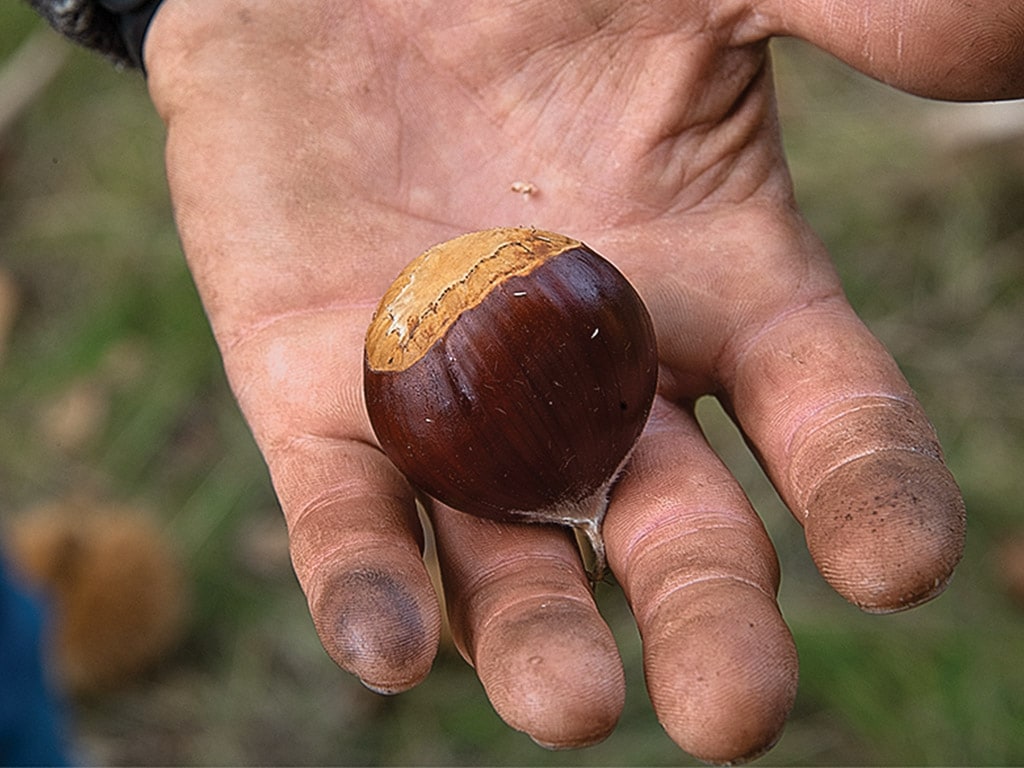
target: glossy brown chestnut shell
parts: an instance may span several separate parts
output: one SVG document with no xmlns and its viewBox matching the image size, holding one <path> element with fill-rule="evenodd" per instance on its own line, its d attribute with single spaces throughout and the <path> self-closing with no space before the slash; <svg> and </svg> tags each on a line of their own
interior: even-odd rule
<svg viewBox="0 0 1024 768">
<path fill-rule="evenodd" d="M 373 430 L 386 454 L 417 488 L 457 510 L 493 519 L 559 522 L 585 529 L 603 567 L 599 530 L 608 492 L 646 422 L 657 384 L 657 355 L 652 321 L 639 295 L 615 267 L 581 242 L 547 231 L 503 228 L 468 234 L 428 249 L 402 272 L 384 296 L 371 323 L 366 340 L 364 380 L 366 402 Z"/>
</svg>

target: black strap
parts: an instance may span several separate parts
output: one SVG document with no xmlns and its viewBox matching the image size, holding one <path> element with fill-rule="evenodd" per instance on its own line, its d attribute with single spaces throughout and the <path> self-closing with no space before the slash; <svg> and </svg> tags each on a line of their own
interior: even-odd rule
<svg viewBox="0 0 1024 768">
<path fill-rule="evenodd" d="M 100 0 L 100 5 L 116 17 L 119 30 L 129 55 L 133 62 L 137 66 L 145 73 L 142 53 L 144 40 L 148 28 L 162 0 Z"/>
</svg>

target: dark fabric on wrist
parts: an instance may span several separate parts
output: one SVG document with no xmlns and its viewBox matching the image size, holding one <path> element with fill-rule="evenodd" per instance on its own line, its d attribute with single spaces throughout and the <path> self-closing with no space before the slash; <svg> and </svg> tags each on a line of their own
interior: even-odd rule
<svg viewBox="0 0 1024 768">
<path fill-rule="evenodd" d="M 134 65 L 146 72 L 143 59 L 143 44 L 148 27 L 162 0 L 149 0 L 139 3 L 129 3 L 112 0 L 108 2 L 101 0 L 101 4 L 112 12 L 116 12 L 119 30 L 126 49 Z M 125 8 L 132 5 L 136 7 L 128 9 Z"/>
<path fill-rule="evenodd" d="M 28 0 L 31 7 L 45 19 L 57 31 L 75 43 L 98 52 L 119 66 L 142 68 L 142 46 L 146 30 L 159 5 L 159 0 L 147 2 L 120 2 L 113 0 L 106 4 L 100 0 Z"/>
<path fill-rule="evenodd" d="M 58 32 L 74 42 L 87 48 L 97 51 L 116 64 L 123 66 L 134 66 L 119 30 L 116 18 L 93 0 L 28 0 L 31 7 L 45 19 Z"/>
</svg>

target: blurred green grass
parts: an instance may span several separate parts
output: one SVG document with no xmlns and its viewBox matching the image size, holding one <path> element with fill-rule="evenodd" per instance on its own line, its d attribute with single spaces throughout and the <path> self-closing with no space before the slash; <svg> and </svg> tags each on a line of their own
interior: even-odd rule
<svg viewBox="0 0 1024 768">
<path fill-rule="evenodd" d="M 178 246 L 162 171 L 162 129 L 139 78 L 76 49 L 55 79 L 0 140 L 0 265 L 19 286 L 20 309 L 0 373 L 0 521 L 43 500 L 79 494 L 135 503 L 157 511 L 186 559 L 196 600 L 188 637 L 179 653 L 154 674 L 122 691 L 79 703 L 75 709 L 77 737 L 88 762 L 116 764 L 313 764 L 674 765 L 689 762 L 665 737 L 646 704 L 638 638 L 618 591 L 601 586 L 598 596 L 622 646 L 629 688 L 626 712 L 617 731 L 602 745 L 575 752 L 548 753 L 500 723 L 469 668 L 451 651 L 443 653 L 426 684 L 397 698 L 378 698 L 335 669 L 320 648 L 280 543 L 283 532 L 263 464 L 228 392 L 215 348 Z M 801 658 L 801 686 L 794 714 L 780 744 L 758 764 L 824 765 L 939 764 L 1002 765 L 1024 763 L 1024 616 L 1001 590 L 993 552 L 1000 542 L 1023 527 L 1024 380 L 1024 138 L 954 150 L 943 144 L 929 105 L 861 78 L 805 46 L 783 40 L 774 45 L 785 138 L 802 206 L 833 253 L 854 305 L 897 357 L 935 423 L 968 503 L 970 536 L 966 558 L 946 595 L 904 616 L 866 617 L 830 592 L 813 570 L 799 531 L 716 404 L 700 403 L 705 428 L 764 516 L 783 563 L 782 607 L 793 628 Z M 39 24 L 24 6 L 0 5 L 0 66 Z M 93 414 L 77 431 L 52 415 L 70 402 Z"/>
</svg>

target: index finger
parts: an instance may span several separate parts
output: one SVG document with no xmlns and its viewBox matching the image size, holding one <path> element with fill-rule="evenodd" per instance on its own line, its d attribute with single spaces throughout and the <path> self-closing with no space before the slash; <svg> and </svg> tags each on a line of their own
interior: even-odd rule
<svg viewBox="0 0 1024 768">
<path fill-rule="evenodd" d="M 944 462 L 936 434 L 892 357 L 860 321 L 843 297 L 835 297 L 785 312 L 739 340 L 728 354 L 732 372 L 727 381 L 732 408 L 779 492 L 804 528 L 809 550 L 823 576 L 847 599 L 869 612 L 889 612 L 910 608 L 935 596 L 945 588 L 964 549 L 965 513 L 960 491 Z"/>
<path fill-rule="evenodd" d="M 777 491 L 803 527 L 811 555 L 824 578 L 845 598 L 867 611 L 892 613 L 921 603 L 942 592 L 963 552 L 966 522 L 962 497 L 943 459 L 936 434 L 893 358 L 859 319 L 845 297 L 824 246 L 791 206 L 760 203 L 701 222 L 710 243 L 695 242 L 690 248 L 714 248 L 715 260 L 690 259 L 702 265 L 702 272 L 681 272 L 644 285 L 658 328 L 659 348 L 669 372 L 662 385 L 676 399 L 715 390 L 740 426 Z M 696 380 L 692 372 L 704 373 L 711 381 Z"/>
</svg>

